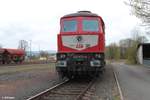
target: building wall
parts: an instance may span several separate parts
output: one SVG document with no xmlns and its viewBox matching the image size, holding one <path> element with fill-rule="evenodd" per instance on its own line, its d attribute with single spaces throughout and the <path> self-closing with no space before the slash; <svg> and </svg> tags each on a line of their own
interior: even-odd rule
<svg viewBox="0 0 150 100">
<path fill-rule="evenodd" d="M 143 46 L 141 44 L 137 51 L 137 59 L 139 64 L 143 64 Z"/>
</svg>

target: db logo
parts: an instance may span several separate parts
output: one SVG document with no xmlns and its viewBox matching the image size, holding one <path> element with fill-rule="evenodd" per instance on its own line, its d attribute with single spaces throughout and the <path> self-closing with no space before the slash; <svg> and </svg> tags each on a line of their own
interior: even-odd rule
<svg viewBox="0 0 150 100">
<path fill-rule="evenodd" d="M 83 44 L 78 44 L 77 43 L 76 48 L 83 48 L 84 47 Z"/>
</svg>

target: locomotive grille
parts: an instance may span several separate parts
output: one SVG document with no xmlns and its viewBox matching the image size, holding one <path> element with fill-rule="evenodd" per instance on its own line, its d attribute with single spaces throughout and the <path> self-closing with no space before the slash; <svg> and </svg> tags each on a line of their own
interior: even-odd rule
<svg viewBox="0 0 150 100">
<path fill-rule="evenodd" d="M 91 59 L 93 56 L 93 54 L 85 53 L 86 54 L 82 53 L 84 54 L 77 53 L 72 54 L 68 55 L 69 56 L 71 57 L 69 58 L 76 59 Z"/>
</svg>

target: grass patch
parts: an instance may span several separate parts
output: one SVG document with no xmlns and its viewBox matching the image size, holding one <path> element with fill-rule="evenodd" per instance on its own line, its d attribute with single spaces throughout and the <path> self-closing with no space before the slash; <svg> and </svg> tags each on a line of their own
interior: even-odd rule
<svg viewBox="0 0 150 100">
<path fill-rule="evenodd" d="M 121 96 L 115 96 L 114 95 L 113 100 L 121 100 L 120 97 Z"/>
<path fill-rule="evenodd" d="M 38 70 L 51 70 L 55 68 L 55 64 L 53 63 L 49 64 L 40 64 L 26 65 L 17 66 L 13 67 L 15 66 L 10 67 L 6 68 L 8 67 L 4 68 L 1 68 L 0 73 L 1 74 L 7 74 L 11 73 L 22 72 L 23 70 L 23 72 L 27 71 Z"/>
</svg>

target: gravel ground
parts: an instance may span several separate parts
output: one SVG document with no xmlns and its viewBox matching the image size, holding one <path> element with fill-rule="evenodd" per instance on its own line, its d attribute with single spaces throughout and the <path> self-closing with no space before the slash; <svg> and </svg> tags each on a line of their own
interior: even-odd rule
<svg viewBox="0 0 150 100">
<path fill-rule="evenodd" d="M 96 83 L 92 87 L 86 94 L 83 98 L 85 100 L 120 100 L 120 98 L 117 86 L 114 75 L 113 74 L 113 70 L 111 66 L 109 65 L 107 65 L 106 68 L 106 70 L 102 76 L 98 78 Z"/>
<path fill-rule="evenodd" d="M 5 100 L 11 99 L 12 100 L 24 100 L 38 93 L 43 91 L 48 88 L 60 82 L 60 81 L 55 71 L 55 69 L 54 64 L 38 64 L 34 65 L 29 65 L 13 66 L 9 66 L 1 67 L 0 74 L 0 100 L 2 99 Z M 92 87 L 85 95 L 83 98 L 85 100 L 120 100 L 118 91 L 113 73 L 112 67 L 108 65 L 107 67 L 106 65 L 106 72 L 102 76 L 97 79 L 97 81 Z"/>
<path fill-rule="evenodd" d="M 0 74 L 0 100 L 2 99 L 5 100 L 10 99 L 19 100 L 23 100 L 29 98 L 29 97 L 38 93 L 55 84 L 59 82 L 57 74 L 55 72 L 54 64 L 38 64 L 34 65 L 29 65 L 13 66 L 9 66 L 1 67 Z"/>
</svg>

